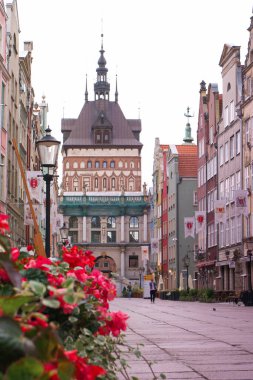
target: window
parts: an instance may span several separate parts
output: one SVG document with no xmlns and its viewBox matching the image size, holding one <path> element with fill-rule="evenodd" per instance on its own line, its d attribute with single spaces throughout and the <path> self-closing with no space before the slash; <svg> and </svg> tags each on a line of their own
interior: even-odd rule
<svg viewBox="0 0 253 380">
<path fill-rule="evenodd" d="M 235 226 L 235 217 L 232 217 L 231 220 L 231 230 L 230 228 L 231 233 L 230 238 L 231 244 L 235 244 L 236 231 Z"/>
<path fill-rule="evenodd" d="M 224 223 L 220 223 L 220 230 L 219 228 L 220 232 L 220 237 L 219 241 L 220 247 L 224 247 Z"/>
<path fill-rule="evenodd" d="M 96 161 L 95 164 L 95 168 L 99 168 L 100 166 L 100 165 L 99 161 Z"/>
<path fill-rule="evenodd" d="M 113 191 L 115 188 L 115 178 L 112 178 L 111 181 L 111 185 Z"/>
<path fill-rule="evenodd" d="M 230 81 L 227 85 L 227 93 L 231 88 L 231 86 Z"/>
<path fill-rule="evenodd" d="M 230 242 L 229 239 L 230 241 L 229 236 L 229 231 L 230 233 L 229 225 L 229 221 L 227 218 L 226 223 L 226 231 L 225 235 L 227 236 L 225 236 L 226 242 L 226 246 L 228 246 Z"/>
<path fill-rule="evenodd" d="M 250 142 L 250 119 L 247 119 L 245 122 L 245 140 L 246 144 L 249 144 Z"/>
<path fill-rule="evenodd" d="M 92 162 L 90 161 L 88 161 L 87 166 L 88 168 L 92 168 Z"/>
<path fill-rule="evenodd" d="M 105 168 L 107 168 L 107 161 L 103 161 L 102 167 Z"/>
<path fill-rule="evenodd" d="M 212 145 L 213 143 L 213 132 L 214 128 L 212 127 L 210 127 L 209 132 L 209 144 Z"/>
<path fill-rule="evenodd" d="M 108 217 L 107 222 L 107 228 L 116 228 L 116 221 L 115 217 Z"/>
<path fill-rule="evenodd" d="M 107 240 L 108 244 L 110 242 L 116 242 L 116 231 L 107 231 Z"/>
<path fill-rule="evenodd" d="M 250 186 L 249 180 L 250 172 L 250 166 L 246 166 L 248 167 L 245 167 L 244 171 L 245 185 L 245 189 L 248 189 Z"/>
<path fill-rule="evenodd" d="M 197 191 L 194 191 L 193 194 L 193 204 L 195 207 L 198 203 Z"/>
<path fill-rule="evenodd" d="M 235 113 L 234 107 L 234 103 L 233 99 L 230 103 L 230 121 L 231 123 L 234 119 Z"/>
<path fill-rule="evenodd" d="M 71 244 L 75 244 L 78 243 L 78 231 L 69 231 L 69 235 Z"/>
<path fill-rule="evenodd" d="M 228 142 L 226 142 L 225 145 L 225 162 L 228 162 L 229 158 L 229 149 Z"/>
<path fill-rule="evenodd" d="M 139 222 L 137 217 L 131 217 L 129 223 L 129 227 L 132 228 L 139 228 Z"/>
<path fill-rule="evenodd" d="M 78 191 L 79 189 L 79 182 L 77 177 L 75 177 L 73 181 L 73 189 L 74 191 Z"/>
<path fill-rule="evenodd" d="M 101 227 L 100 218 L 101 217 L 96 216 L 94 217 L 92 217 L 91 220 L 91 228 L 99 228 Z"/>
<path fill-rule="evenodd" d="M 223 146 L 220 146 L 220 152 L 219 156 L 220 160 L 220 166 L 222 166 L 224 162 L 224 153 L 223 155 L 224 151 Z"/>
<path fill-rule="evenodd" d="M 90 178 L 88 177 L 84 177 L 83 180 L 83 188 L 85 192 L 88 191 L 89 191 L 90 187 Z"/>
<path fill-rule="evenodd" d="M 129 268 L 138 268 L 139 266 L 138 256 L 136 255 L 132 255 L 130 256 L 129 257 Z"/>
<path fill-rule="evenodd" d="M 130 163 L 130 168 L 134 168 L 134 162 L 132 160 Z"/>
<path fill-rule="evenodd" d="M 135 189 L 134 183 L 134 179 L 132 178 L 130 178 L 128 183 L 129 187 L 129 191 L 134 191 Z"/>
<path fill-rule="evenodd" d="M 240 153 L 240 145 L 241 141 L 240 136 L 240 131 L 236 132 L 236 155 Z"/>
<path fill-rule="evenodd" d="M 230 159 L 234 158 L 234 135 L 230 137 Z"/>
<path fill-rule="evenodd" d="M 119 161 L 118 166 L 120 168 L 124 167 L 123 166 L 123 162 L 121 161 Z"/>
<path fill-rule="evenodd" d="M 228 106 L 226 106 L 225 109 L 224 120 L 224 124 L 226 128 L 229 124 L 229 113 Z"/>
<path fill-rule="evenodd" d="M 96 243 L 100 243 L 101 236 L 101 232 L 99 231 L 91 231 L 91 242 Z"/>
<path fill-rule="evenodd" d="M 235 182 L 235 175 L 233 174 L 230 178 L 230 201 L 233 201 L 234 199 Z"/>
<path fill-rule="evenodd" d="M 83 160 L 80 164 L 80 168 L 85 168 L 85 162 Z"/>
<path fill-rule="evenodd" d="M 220 183 L 220 199 L 224 199 L 224 183 L 222 180 Z"/>
<path fill-rule="evenodd" d="M 69 169 L 70 165 L 68 161 L 66 163 L 66 169 Z"/>
<path fill-rule="evenodd" d="M 225 196 L 226 202 L 229 202 L 229 178 L 226 178 L 225 183 Z"/>
<path fill-rule="evenodd" d="M 241 174 L 239 170 L 237 173 L 236 171 L 236 188 L 238 191 L 241 187 Z"/>
<path fill-rule="evenodd" d="M 237 216 L 237 230 L 236 237 L 237 241 L 235 242 L 239 243 L 243 240 L 241 240 L 242 236 L 242 232 L 241 215 Z"/>
<path fill-rule="evenodd" d="M 103 178 L 103 189 L 105 190 L 107 187 L 107 178 Z"/>
<path fill-rule="evenodd" d="M 73 164 L 73 168 L 75 169 L 78 168 L 78 163 L 75 161 Z"/>
<path fill-rule="evenodd" d="M 115 168 L 115 161 L 111 161 L 110 164 L 110 168 Z"/>
<path fill-rule="evenodd" d="M 129 241 L 132 242 L 136 243 L 139 242 L 139 231 L 129 231 Z"/>
<path fill-rule="evenodd" d="M 69 218 L 69 226 L 70 230 L 71 228 L 75 229 L 78 228 L 78 218 L 73 216 Z"/>
<path fill-rule="evenodd" d="M 98 186 L 98 179 L 99 178 L 95 177 L 95 187 L 97 190 Z"/>
</svg>

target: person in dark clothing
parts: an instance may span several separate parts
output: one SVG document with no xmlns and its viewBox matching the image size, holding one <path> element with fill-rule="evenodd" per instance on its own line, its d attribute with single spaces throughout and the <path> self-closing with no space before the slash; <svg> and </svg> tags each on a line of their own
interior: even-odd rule
<svg viewBox="0 0 253 380">
<path fill-rule="evenodd" d="M 156 284 L 152 278 L 149 284 L 150 288 L 150 296 L 151 302 L 153 302 L 154 304 L 155 301 L 157 289 Z"/>
</svg>

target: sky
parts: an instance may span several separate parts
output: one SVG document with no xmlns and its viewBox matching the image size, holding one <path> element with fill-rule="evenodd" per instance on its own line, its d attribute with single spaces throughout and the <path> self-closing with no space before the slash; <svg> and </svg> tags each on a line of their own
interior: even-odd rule
<svg viewBox="0 0 253 380">
<path fill-rule="evenodd" d="M 20 30 L 20 51 L 23 51 L 23 41 L 33 41 L 32 83 L 35 93 L 35 99 L 39 104 L 44 94 L 49 105 L 48 122 L 53 136 L 62 141 L 61 126 L 62 117 L 77 118 L 84 104 L 85 78 L 87 73 L 89 100 L 94 100 L 93 86 L 96 79 L 96 71 L 101 43 L 101 33 L 104 33 L 103 42 L 108 71 L 108 79 L 111 86 L 110 99 L 114 101 L 116 73 L 118 77 L 119 104 L 127 120 L 141 117 L 142 125 L 141 142 L 143 143 L 142 156 L 142 182 L 152 186 L 153 159 L 155 139 L 159 138 L 161 144 L 182 144 L 187 120 L 185 116 L 186 108 L 190 106 L 192 135 L 196 144 L 200 82 L 217 83 L 222 94 L 221 70 L 219 63 L 224 43 L 241 46 L 241 62 L 244 63 L 248 45 L 250 18 L 252 14 L 253 0 L 214 0 L 210 1 L 196 0 L 75 0 L 18 0 L 18 6 Z M 61 163 L 58 169 L 61 173 Z"/>
</svg>

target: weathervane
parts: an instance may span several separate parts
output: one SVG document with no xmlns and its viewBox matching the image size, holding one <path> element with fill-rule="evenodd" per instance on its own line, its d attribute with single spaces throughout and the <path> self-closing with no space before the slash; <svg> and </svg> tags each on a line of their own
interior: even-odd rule
<svg viewBox="0 0 253 380">
<path fill-rule="evenodd" d="M 187 121 L 189 124 L 189 119 L 190 117 L 194 117 L 194 112 L 193 115 L 190 115 L 189 110 L 190 112 L 190 108 L 188 106 L 187 108 L 187 113 L 184 113 L 184 116 L 186 116 L 188 120 Z"/>
</svg>

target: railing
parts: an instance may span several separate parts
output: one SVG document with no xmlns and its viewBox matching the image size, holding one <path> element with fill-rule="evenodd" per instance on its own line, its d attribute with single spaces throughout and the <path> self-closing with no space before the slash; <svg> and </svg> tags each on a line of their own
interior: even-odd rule
<svg viewBox="0 0 253 380">
<path fill-rule="evenodd" d="M 61 206 L 75 206 L 80 205 L 78 206 L 87 205 L 87 206 L 94 205 L 134 205 L 132 206 L 143 205 L 141 206 L 147 205 L 148 201 L 146 196 L 64 196 L 62 202 L 61 201 Z"/>
</svg>

